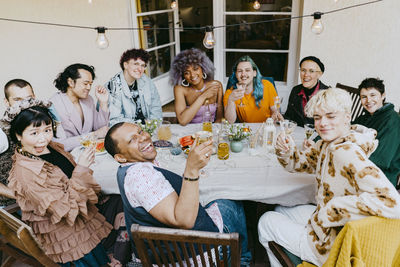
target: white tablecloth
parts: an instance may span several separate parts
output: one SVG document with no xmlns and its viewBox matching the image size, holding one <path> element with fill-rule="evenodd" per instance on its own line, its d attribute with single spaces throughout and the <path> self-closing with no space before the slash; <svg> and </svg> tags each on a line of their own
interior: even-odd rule
<svg viewBox="0 0 400 267">
<path fill-rule="evenodd" d="M 299 173 L 289 173 L 282 168 L 274 155 L 268 155 L 262 151 L 262 148 L 258 148 L 259 155 L 251 156 L 246 147 L 241 153 L 234 153 L 230 152 L 230 158 L 225 161 L 219 160 L 216 155 L 212 155 L 209 163 L 205 169 L 206 175 L 200 179 L 200 202 L 204 205 L 215 199 L 251 200 L 265 203 L 287 205 L 289 206 L 298 204 L 311 203 L 315 201 L 314 196 L 315 194 L 314 175 Z M 115 193 L 119 193 L 116 177 L 117 169 L 119 165 L 109 154 L 96 155 L 96 163 L 91 167 L 94 171 L 94 177 L 101 186 L 103 191 L 108 194 Z M 180 175 L 184 172 L 186 159 L 183 153 L 177 156 L 170 155 L 169 149 L 158 149 L 157 159 L 163 167 Z M 194 133 L 202 128 L 200 124 L 191 124 L 186 126 L 171 125 L 173 136 L 171 141 L 175 143 L 179 137 Z M 304 128 L 297 127 L 293 135 L 297 143 L 301 143 L 304 137 Z M 81 149 L 77 148 L 72 151 L 73 156 L 79 155 Z M 261 124 L 249 124 L 254 132 Z M 217 128 L 218 124 L 213 126 Z"/>
</svg>

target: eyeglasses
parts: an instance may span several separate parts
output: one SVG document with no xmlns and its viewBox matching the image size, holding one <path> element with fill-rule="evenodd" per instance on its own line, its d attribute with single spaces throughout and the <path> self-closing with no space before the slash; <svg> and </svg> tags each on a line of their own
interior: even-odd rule
<svg viewBox="0 0 400 267">
<path fill-rule="evenodd" d="M 311 69 L 309 70 L 301 68 L 300 70 L 299 68 L 300 73 L 302 74 L 306 74 L 307 72 L 311 74 L 312 75 L 321 71 Z"/>
<path fill-rule="evenodd" d="M 132 64 L 136 67 L 146 68 L 147 66 L 147 64 L 141 64 L 137 62 L 136 62 Z"/>
</svg>

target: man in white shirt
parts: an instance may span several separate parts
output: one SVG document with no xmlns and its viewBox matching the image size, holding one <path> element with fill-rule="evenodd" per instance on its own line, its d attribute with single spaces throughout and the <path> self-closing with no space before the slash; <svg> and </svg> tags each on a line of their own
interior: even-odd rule
<svg viewBox="0 0 400 267">
<path fill-rule="evenodd" d="M 247 247 L 247 232 L 244 211 L 240 202 L 228 200 L 217 200 L 209 204 L 204 208 L 199 203 L 199 172 L 208 163 L 212 150 L 212 141 L 193 146 L 189 153 L 183 177 L 164 169 L 158 167 L 155 161 L 157 153 L 154 147 L 149 134 L 145 132 L 136 124 L 120 122 L 110 128 L 105 138 L 105 148 L 121 165 L 117 174 L 120 191 L 123 201 L 127 230 L 134 223 L 151 226 L 178 228 L 218 232 L 238 232 L 242 239 L 242 246 L 241 265 L 249 265 L 251 260 L 251 254 Z"/>
</svg>

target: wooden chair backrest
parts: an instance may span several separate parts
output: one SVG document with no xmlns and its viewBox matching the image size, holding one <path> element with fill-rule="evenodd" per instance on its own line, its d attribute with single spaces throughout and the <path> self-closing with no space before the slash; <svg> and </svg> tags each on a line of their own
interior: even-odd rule
<svg viewBox="0 0 400 267">
<path fill-rule="evenodd" d="M 361 100 L 359 96 L 359 92 L 358 88 L 353 87 L 341 84 L 342 83 L 337 83 L 335 88 L 339 88 L 347 91 L 350 95 L 352 100 L 351 115 L 351 120 L 352 122 L 358 117 L 363 114 L 363 108 L 361 102 Z"/>
<path fill-rule="evenodd" d="M 18 204 L 14 204 L 4 208 L 0 208 L 0 233 L 5 240 L 2 240 L 2 248 L 11 256 L 17 259 L 24 256 L 24 252 L 29 257 L 30 255 L 33 259 L 33 263 L 36 261 L 39 263 L 35 266 L 60 266 L 55 263 L 49 258 L 44 253 L 40 244 L 37 240 L 34 233 L 33 234 L 32 228 L 13 215 L 11 214 L 15 211 L 19 209 Z M 20 253 L 18 250 L 22 251 L 23 253 Z"/>
<path fill-rule="evenodd" d="M 196 256 L 201 258 L 201 266 L 229 266 L 228 252 L 228 246 L 230 250 L 230 266 L 235 267 L 240 266 L 240 254 L 239 237 L 238 233 L 230 233 L 232 234 L 199 231 L 167 228 L 140 226 L 133 223 L 131 230 L 133 238 L 138 254 L 143 266 L 148 267 L 152 266 L 152 262 L 148 253 L 148 248 L 152 251 L 157 265 L 160 266 L 171 264 L 175 265 L 175 261 L 180 266 L 188 266 L 193 265 L 197 267 L 198 265 L 196 258 L 195 245 L 200 253 Z M 218 246 L 222 252 L 222 260 L 219 260 Z M 214 263 L 212 255 L 216 255 L 217 260 Z M 180 251 L 179 246 L 181 249 L 181 253 L 174 253 Z M 193 258 L 193 264 L 189 261 Z"/>
</svg>

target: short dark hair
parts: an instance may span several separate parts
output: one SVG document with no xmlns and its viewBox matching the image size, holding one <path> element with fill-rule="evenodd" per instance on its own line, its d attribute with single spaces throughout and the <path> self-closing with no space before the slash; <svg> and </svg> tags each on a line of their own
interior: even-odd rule
<svg viewBox="0 0 400 267">
<path fill-rule="evenodd" d="M 120 65 L 122 70 L 124 70 L 124 62 L 128 62 L 129 60 L 133 59 L 137 60 L 139 58 L 145 62 L 147 64 L 149 60 L 150 56 L 148 52 L 142 49 L 128 49 L 130 50 L 126 50 L 122 55 L 120 59 Z"/>
<path fill-rule="evenodd" d="M 25 88 L 23 87 L 30 86 L 32 88 L 31 84 L 25 80 L 21 79 L 14 79 L 7 82 L 4 87 L 4 95 L 8 102 L 9 98 L 9 88 L 14 85 L 20 88 Z"/>
<path fill-rule="evenodd" d="M 86 64 L 77 63 L 69 66 L 62 72 L 58 74 L 57 78 L 53 82 L 56 88 L 60 90 L 61 92 L 66 93 L 69 85 L 68 84 L 68 78 L 70 78 L 75 81 L 80 78 L 81 78 L 79 71 L 79 69 L 82 69 L 87 71 L 91 73 L 93 81 L 95 78 L 95 74 L 94 70 L 95 70 L 93 66 L 86 65 Z"/>
<path fill-rule="evenodd" d="M 366 88 L 364 89 L 370 88 L 374 88 L 378 90 L 381 94 L 385 93 L 385 85 L 383 84 L 383 80 L 381 80 L 378 78 L 365 78 L 358 87 L 359 91 L 359 95 L 361 93 L 361 89 Z"/>
<path fill-rule="evenodd" d="M 18 139 L 17 139 L 16 135 L 22 135 L 23 131 L 29 126 L 33 124 L 34 127 L 39 127 L 44 123 L 47 125 L 52 125 L 52 129 L 54 129 L 54 123 L 52 119 L 48 109 L 44 107 L 38 106 L 34 106 L 23 110 L 11 121 L 10 133 L 10 137 L 13 142 L 18 143 Z"/>
<path fill-rule="evenodd" d="M 120 152 L 118 146 L 118 141 L 113 138 L 112 137 L 112 136 L 116 130 L 122 126 L 125 122 L 119 122 L 112 126 L 108 131 L 105 137 L 104 145 L 106 150 L 110 155 L 114 157 L 114 155 L 119 153 Z"/>
</svg>

